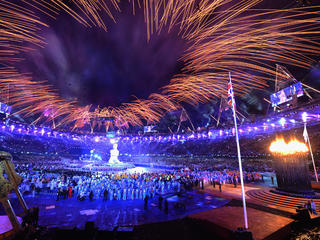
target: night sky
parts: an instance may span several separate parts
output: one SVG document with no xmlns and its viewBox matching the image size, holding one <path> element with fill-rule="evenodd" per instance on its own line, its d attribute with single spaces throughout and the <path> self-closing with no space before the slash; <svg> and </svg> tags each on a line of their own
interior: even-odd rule
<svg viewBox="0 0 320 240">
<path fill-rule="evenodd" d="M 43 27 L 39 33 L 46 40 L 47 44 L 45 48 L 38 48 L 33 46 L 34 50 L 27 53 L 23 56 L 26 60 L 18 64 L 19 71 L 26 73 L 31 73 L 35 80 L 46 80 L 54 86 L 63 99 L 76 100 L 82 105 L 118 106 L 123 103 L 139 98 L 147 98 L 151 93 L 159 91 L 161 87 L 165 86 L 174 75 L 180 73 L 184 65 L 179 59 L 187 48 L 187 43 L 177 33 L 177 29 L 168 33 L 165 28 L 159 35 L 154 34 L 149 42 L 147 40 L 146 27 L 143 17 L 143 9 L 137 9 L 134 17 L 131 7 L 126 1 L 122 1 L 120 8 L 122 9 L 121 13 L 113 11 L 116 20 L 115 24 L 108 16 L 104 17 L 108 32 L 96 27 L 89 28 L 80 24 L 70 16 L 62 13 L 54 20 L 40 13 L 42 19 L 49 24 L 50 28 Z M 238 99 L 238 109 L 247 114 L 265 114 L 267 105 L 261 96 L 268 97 L 275 86 L 270 86 L 269 91 L 261 92 L 255 91 Z M 218 101 L 214 101 L 194 107 L 185 106 L 195 122 L 196 128 L 210 125 L 213 120 L 209 115 L 217 115 Z M 287 67 L 298 80 L 304 79 L 314 87 L 320 87 L 320 65 L 314 65 L 308 70 L 304 70 Z M 265 1 L 257 8 L 279 8 L 299 6 L 295 1 L 288 0 L 284 1 Z M 170 117 L 165 125 L 172 121 Z"/>
<path fill-rule="evenodd" d="M 56 87 L 63 98 L 70 100 L 77 99 L 81 105 L 117 106 L 121 103 L 140 98 L 147 98 L 151 93 L 156 92 L 162 87 L 167 84 L 174 74 L 181 72 L 183 65 L 179 58 L 187 47 L 185 41 L 178 37 L 174 31 L 169 33 L 162 31 L 160 35 L 154 35 L 148 43 L 147 40 L 146 27 L 143 17 L 143 10 L 139 8 L 134 17 L 129 4 L 122 4 L 122 13 L 114 13 L 117 23 L 113 23 L 109 17 L 105 16 L 105 21 L 108 28 L 108 32 L 96 27 L 89 28 L 80 24 L 70 16 L 62 14 L 54 21 L 47 20 L 51 28 L 43 28 L 41 34 L 47 41 L 47 45 L 44 49 L 38 48 L 26 54 L 26 60 L 19 65 L 20 70 L 24 72 L 32 72 L 35 80 L 46 80 Z"/>
</svg>

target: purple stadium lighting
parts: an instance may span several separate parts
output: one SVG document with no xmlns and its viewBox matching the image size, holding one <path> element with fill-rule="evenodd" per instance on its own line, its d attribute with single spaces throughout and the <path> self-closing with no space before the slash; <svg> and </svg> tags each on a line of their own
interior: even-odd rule
<svg viewBox="0 0 320 240">
<path fill-rule="evenodd" d="M 249 123 L 244 123 L 239 130 L 240 135 L 254 135 L 263 132 L 270 132 L 287 130 L 298 127 L 304 123 L 311 121 L 320 121 L 320 106 L 315 106 L 314 108 L 301 110 L 303 111 L 289 113 L 285 115 L 281 114 L 268 119 L 260 119 L 255 124 Z M 192 133 L 182 133 L 178 135 L 173 134 L 155 135 L 145 135 L 125 136 L 117 137 L 116 142 L 124 142 L 122 143 L 130 142 L 133 144 L 137 143 L 162 142 L 174 142 L 179 141 L 183 142 L 186 140 L 208 140 L 213 141 L 218 138 L 227 138 L 235 134 L 234 128 L 229 128 L 227 129 L 211 129 L 208 131 L 199 131 Z M 23 134 L 42 137 L 41 136 L 57 138 L 65 138 L 76 141 L 88 141 L 93 143 L 102 142 L 109 144 L 109 138 L 101 135 L 83 135 L 67 132 L 59 132 L 49 128 L 42 128 L 19 123 L 12 122 L 9 126 L 7 122 L 3 121 L 1 124 L 1 130 L 16 134 Z M 302 121 L 299 121 L 292 116 L 297 114 L 301 117 Z"/>
</svg>

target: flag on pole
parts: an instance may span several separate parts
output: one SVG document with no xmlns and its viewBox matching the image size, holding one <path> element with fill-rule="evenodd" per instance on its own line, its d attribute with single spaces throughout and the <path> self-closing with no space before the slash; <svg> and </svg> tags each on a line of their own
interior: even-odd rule
<svg viewBox="0 0 320 240">
<path fill-rule="evenodd" d="M 234 109 L 236 113 L 236 106 L 234 98 L 234 94 L 232 85 L 231 81 L 231 77 L 228 84 L 228 98 L 227 102 L 229 106 L 231 106 L 232 109 L 233 105 L 234 104 Z M 233 102 L 234 100 L 234 103 Z"/>
<path fill-rule="evenodd" d="M 245 192 L 244 185 L 241 156 L 239 140 L 237 124 L 236 111 L 235 105 L 234 94 L 232 86 L 231 78 L 231 74 L 229 71 L 228 95 L 228 104 L 232 106 L 233 110 L 233 115 L 235 127 L 235 131 L 237 148 L 238 157 L 239 165 L 239 169 L 241 188 L 242 199 L 243 205 L 244 217 L 245 229 L 248 229 L 248 223 L 246 205 Z"/>
<path fill-rule="evenodd" d="M 317 182 L 319 182 L 317 171 L 315 164 L 314 158 L 311 146 L 310 141 L 307 130 L 306 125 L 306 121 L 304 124 L 304 128 L 303 135 L 305 142 L 308 142 L 310 154 L 311 154 L 311 157 L 313 165 L 315 177 Z"/>
<path fill-rule="evenodd" d="M 305 123 L 304 127 L 303 136 L 306 143 L 308 140 L 308 135 L 306 125 Z"/>
</svg>

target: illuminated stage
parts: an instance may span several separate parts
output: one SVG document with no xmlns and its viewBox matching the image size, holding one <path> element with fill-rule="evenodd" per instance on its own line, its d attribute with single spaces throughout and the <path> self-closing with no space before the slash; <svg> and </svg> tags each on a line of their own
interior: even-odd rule
<svg viewBox="0 0 320 240">
<path fill-rule="evenodd" d="M 119 155 L 119 152 L 117 148 L 118 145 L 113 141 L 110 141 L 113 147 L 110 151 L 110 157 L 108 161 L 106 154 L 93 149 L 90 152 L 90 154 L 84 154 L 80 156 L 78 160 L 65 159 L 62 166 L 64 169 L 80 171 L 84 171 L 107 172 L 114 172 L 125 171 L 128 169 L 132 169 L 136 167 L 133 163 L 123 162 L 118 159 Z"/>
<path fill-rule="evenodd" d="M 80 166 L 85 171 L 94 171 L 101 172 L 118 171 L 124 171 L 128 169 L 134 168 L 135 166 L 134 164 L 124 163 L 112 164 L 104 162 L 94 162 Z"/>
</svg>

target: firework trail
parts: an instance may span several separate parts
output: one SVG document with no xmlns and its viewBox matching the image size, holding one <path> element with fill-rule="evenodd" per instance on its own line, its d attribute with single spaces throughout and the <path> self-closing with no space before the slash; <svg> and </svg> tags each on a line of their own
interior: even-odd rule
<svg viewBox="0 0 320 240">
<path fill-rule="evenodd" d="M 45 78 L 42 82 L 34 81 L 29 74 L 20 74 L 15 67 L 15 63 L 24 60 L 18 57 L 19 53 L 32 50 L 32 45 L 45 47 L 46 39 L 40 37 L 41 29 L 49 27 L 36 12 L 54 19 L 58 18 L 60 13 L 67 13 L 84 26 L 100 28 L 107 31 L 108 29 L 103 19 L 105 15 L 109 17 L 115 22 L 114 11 L 121 11 L 118 0 L 72 0 L 68 2 L 60 0 L 22 0 L 13 2 L 5 0 L 0 2 L 0 91 L 3 99 L 7 100 L 19 113 L 25 116 L 38 115 L 36 122 L 50 123 L 56 120 L 55 127 L 70 125 L 72 129 L 81 128 L 87 124 L 96 126 L 100 118 L 112 117 L 116 119 L 114 124 L 119 127 L 143 125 L 143 120 L 152 123 L 158 122 L 165 112 L 178 109 L 183 102 L 194 104 L 202 103 L 226 93 L 227 72 L 232 72 L 236 94 L 247 93 L 253 89 L 264 89 L 268 82 L 273 80 L 276 73 L 275 64 L 279 63 L 306 69 L 314 62 L 312 57 L 320 54 L 319 38 L 320 28 L 320 6 L 277 10 L 255 10 L 254 8 L 262 0 L 133 0 L 129 0 L 134 15 L 138 7 L 143 9 L 148 40 L 153 34 L 178 28 L 180 37 L 188 41 L 188 48 L 180 59 L 186 63 L 182 73 L 173 77 L 168 85 L 160 89 L 159 93 L 153 93 L 146 99 L 139 99 L 123 104 L 118 108 L 109 107 L 90 110 L 92 106 L 79 106 L 76 101 L 63 100 Z M 109 129 L 110 123 L 104 122 L 105 127 Z"/>
</svg>

